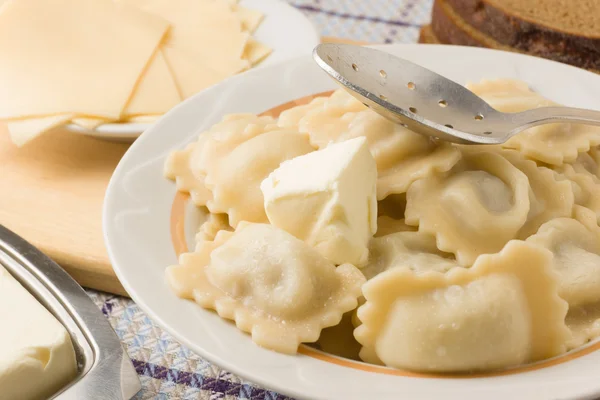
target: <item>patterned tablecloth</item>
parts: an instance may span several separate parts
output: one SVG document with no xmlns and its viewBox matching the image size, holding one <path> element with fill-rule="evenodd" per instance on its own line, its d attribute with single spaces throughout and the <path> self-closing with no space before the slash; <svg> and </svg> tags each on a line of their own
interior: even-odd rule
<svg viewBox="0 0 600 400">
<path fill-rule="evenodd" d="M 261 388 L 230 373 L 208 362 L 181 345 L 168 334 L 161 329 L 130 300 L 89 290 L 88 293 L 109 320 L 128 351 L 142 382 L 142 389 L 135 399 L 202 399 L 211 400 L 264 399 L 271 400 L 288 399 L 287 397 Z M 429 23 L 432 0 L 287 0 L 291 4 L 306 14 L 323 36 L 333 36 L 378 43 L 411 43 L 417 41 L 420 26 Z"/>
</svg>

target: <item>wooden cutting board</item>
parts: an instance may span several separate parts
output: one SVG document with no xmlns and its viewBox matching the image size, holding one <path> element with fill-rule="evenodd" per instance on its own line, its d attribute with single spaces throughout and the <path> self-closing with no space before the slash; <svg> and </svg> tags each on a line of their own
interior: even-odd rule
<svg viewBox="0 0 600 400">
<path fill-rule="evenodd" d="M 0 124 L 0 223 L 23 237 L 57 262 L 83 286 L 115 294 L 127 295 L 112 269 L 103 241 L 101 221 L 103 198 L 111 175 L 119 161 L 129 146 L 125 144 L 104 141 L 58 129 L 39 138 L 20 149 L 12 144 L 4 127 Z M 327 37 L 322 41 L 365 44 L 343 39 Z"/>
</svg>

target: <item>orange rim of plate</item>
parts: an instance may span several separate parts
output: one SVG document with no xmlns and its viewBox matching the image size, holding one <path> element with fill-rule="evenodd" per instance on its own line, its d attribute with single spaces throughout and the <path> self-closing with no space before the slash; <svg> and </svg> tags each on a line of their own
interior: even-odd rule
<svg viewBox="0 0 600 400">
<path fill-rule="evenodd" d="M 600 349 L 600 341 L 593 344 L 557 357 L 526 365 L 488 373 L 454 374 L 421 373 L 404 370 L 395 369 L 383 366 L 368 364 L 335 356 L 318 350 L 303 344 L 298 349 L 298 353 L 333 364 L 362 371 L 396 376 L 426 378 L 447 378 L 451 379 L 464 378 L 484 378 L 510 375 L 538 370 L 557 365 L 579 358 Z M 188 251 L 185 235 L 185 208 L 190 195 L 177 191 L 172 204 L 170 218 L 170 231 L 172 244 L 177 256 Z M 316 97 L 329 96 L 333 91 L 327 91 L 288 102 L 261 113 L 275 118 L 284 111 L 293 107 L 307 104 Z"/>
</svg>

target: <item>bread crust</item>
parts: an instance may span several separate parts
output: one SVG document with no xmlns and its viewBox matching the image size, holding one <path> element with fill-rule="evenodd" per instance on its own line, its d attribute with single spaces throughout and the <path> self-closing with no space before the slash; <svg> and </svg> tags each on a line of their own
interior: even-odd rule
<svg viewBox="0 0 600 400">
<path fill-rule="evenodd" d="M 419 36 L 418 43 L 429 44 L 442 44 L 442 42 L 437 38 L 432 30 L 431 25 L 425 25 L 420 28 L 420 32 Z"/>
<path fill-rule="evenodd" d="M 532 54 L 552 59 L 585 68 L 600 69 L 600 36 L 592 37 L 584 34 L 578 35 L 545 25 L 541 22 L 513 13 L 509 9 L 505 9 L 489 0 L 444 0 L 467 23 L 501 44 Z M 600 25 L 600 15 L 597 21 Z"/>
<path fill-rule="evenodd" d="M 596 71 L 600 69 L 600 53 L 587 49 L 582 51 L 567 44 L 565 40 L 554 42 L 547 36 L 540 37 L 539 34 L 531 34 L 520 36 L 523 40 L 519 46 L 505 43 L 490 35 L 488 31 L 494 31 L 497 36 L 507 27 L 494 19 L 487 19 L 486 14 L 478 13 L 484 17 L 472 15 L 470 20 L 477 19 L 477 25 L 484 26 L 481 30 L 462 17 L 460 12 L 452 7 L 452 4 L 460 4 L 461 12 L 473 12 L 475 5 L 485 3 L 480 0 L 435 0 L 433 9 L 431 26 L 436 37 L 443 42 L 452 44 L 494 48 L 504 50 L 521 52 L 573 65 L 578 67 Z M 510 35 L 516 37 L 514 32 L 504 35 L 505 39 Z M 489 27 L 498 23 L 498 28 Z M 517 31 L 518 27 L 510 29 Z M 480 18 L 487 22 L 480 22 Z"/>
</svg>

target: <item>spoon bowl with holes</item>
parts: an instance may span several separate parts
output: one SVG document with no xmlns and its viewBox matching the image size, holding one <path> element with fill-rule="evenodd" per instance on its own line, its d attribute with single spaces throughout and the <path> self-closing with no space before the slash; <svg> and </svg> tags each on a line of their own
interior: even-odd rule
<svg viewBox="0 0 600 400">
<path fill-rule="evenodd" d="M 415 132 L 452 142 L 464 144 L 500 144 L 526 129 L 539 125 L 560 122 L 570 122 L 600 125 L 600 111 L 568 107 L 543 107 L 516 113 L 505 113 L 497 111 L 479 97 L 461 85 L 424 67 L 383 51 L 356 45 L 327 43 L 318 45 L 313 52 L 313 57 L 319 66 L 351 94 L 379 114 L 395 122 L 402 124 Z"/>
</svg>

